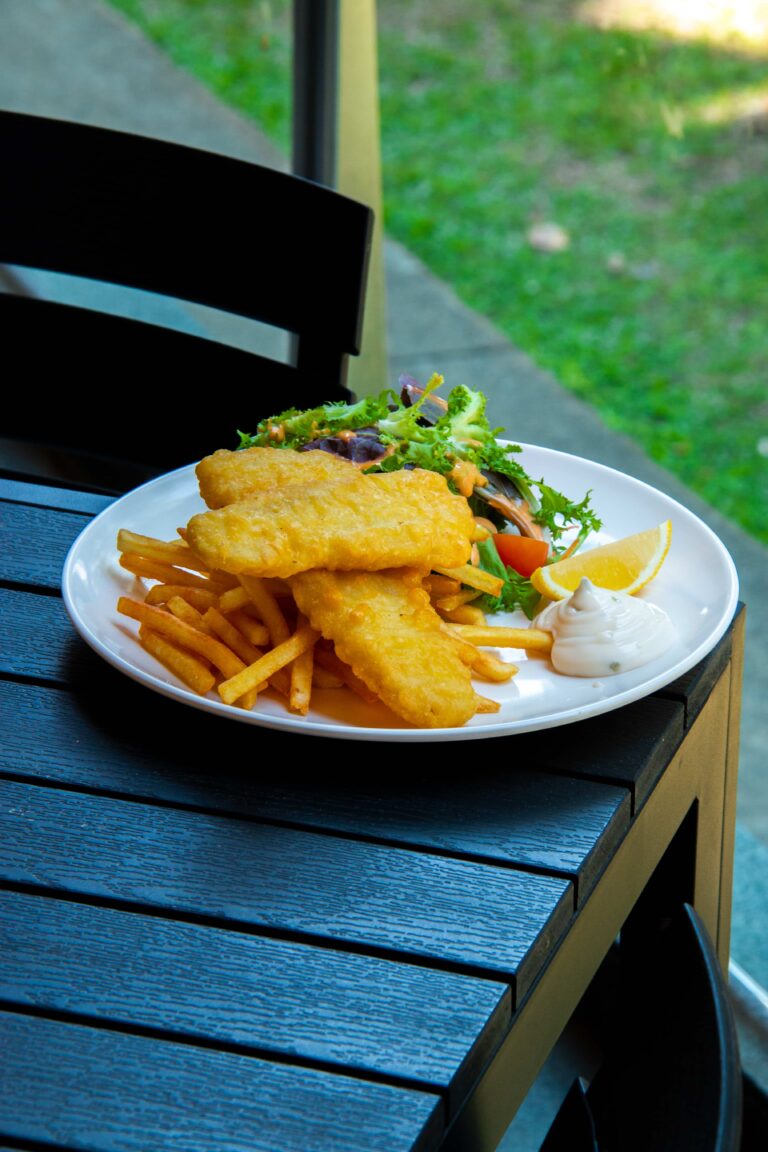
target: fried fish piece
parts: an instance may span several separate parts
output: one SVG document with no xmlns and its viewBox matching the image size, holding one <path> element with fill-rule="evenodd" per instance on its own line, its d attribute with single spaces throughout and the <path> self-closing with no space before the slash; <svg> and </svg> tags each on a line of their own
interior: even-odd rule
<svg viewBox="0 0 768 1152">
<path fill-rule="evenodd" d="M 312 568 L 371 571 L 408 565 L 427 571 L 432 567 L 457 567 L 468 561 L 476 525 L 466 499 L 451 493 L 443 475 L 419 469 L 368 476 L 354 470 L 345 484 L 328 481 L 311 486 L 292 485 L 262 493 L 250 499 L 194 516 L 188 524 L 188 541 L 193 551 L 212 567 L 231 573 L 284 578 Z"/>
<path fill-rule="evenodd" d="M 443 633 L 440 619 L 432 607 L 418 570 L 399 569 L 376 572 L 335 572 L 316 570 L 295 575 L 289 581 L 297 604 L 314 628 L 333 642 L 338 656 L 398 715 L 416 726 L 433 728 L 461 726 L 474 715 L 480 702 L 472 687 L 470 670 L 462 662 L 451 639 Z"/>
<path fill-rule="evenodd" d="M 216 509 L 254 496 L 261 492 L 293 484 L 310 484 L 337 479 L 347 481 L 354 466 L 347 461 L 324 451 L 314 450 L 306 452 L 259 447 L 233 451 L 221 449 L 206 457 L 197 465 L 196 472 L 202 497 L 209 508 Z"/>
</svg>

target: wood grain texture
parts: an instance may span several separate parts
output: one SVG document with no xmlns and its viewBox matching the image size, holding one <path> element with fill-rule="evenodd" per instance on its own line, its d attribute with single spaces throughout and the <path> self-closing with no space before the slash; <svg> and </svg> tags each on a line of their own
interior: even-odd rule
<svg viewBox="0 0 768 1152">
<path fill-rule="evenodd" d="M 91 517 L 74 513 L 5 502 L 0 504 L 0 580 L 14 583 L 53 589 L 60 588 L 62 567 L 69 548 L 81 531 L 90 523 Z"/>
<path fill-rule="evenodd" d="M 0 785 L 0 876 L 6 881 L 197 916 L 303 938 L 426 960 L 434 966 L 455 967 L 499 976 L 523 991 L 534 977 L 552 942 L 566 927 L 572 914 L 572 885 L 559 879 L 232 819 L 101 798 L 4 781 Z"/>
<path fill-rule="evenodd" d="M 97 514 L 115 500 L 114 496 L 98 493 L 65 488 L 19 480 L 0 477 L 0 501 L 7 501 L 40 507 L 80 513 L 90 516 Z"/>
<path fill-rule="evenodd" d="M 0 588 L 0 618 L 3 624 L 2 643 L 0 647 L 0 673 L 46 680 L 64 686 L 74 678 L 91 655 L 82 641 L 76 635 L 60 598 L 52 596 Z"/>
<path fill-rule="evenodd" d="M 276 1065 L 257 1058 L 205 1050 L 153 1039 L 4 1012 L 0 1014 L 0 1046 L 5 1060 L 0 1086 L 0 1136 L 9 1139 L 49 1142 L 92 1152 L 288 1152 L 359 1152 L 361 1147 L 382 1152 L 426 1151 L 437 1146 L 442 1126 L 439 1097 L 312 1070 Z"/>
<path fill-rule="evenodd" d="M 0 769 L 22 776 L 281 821 L 496 862 L 530 866 L 573 876 L 583 897 L 629 823 L 629 796 L 626 789 L 510 766 L 504 757 L 489 757 L 469 774 L 458 764 L 451 770 L 426 761 L 422 745 L 399 744 L 395 765 L 389 748 L 346 744 L 331 761 L 325 761 L 320 782 L 316 765 L 317 751 L 287 734 L 230 725 L 225 761 L 217 751 L 222 732 L 219 720 L 188 710 L 182 727 L 170 724 L 178 709 L 105 668 L 95 689 L 63 693 L 10 683 L 0 684 L 0 724 L 8 729 L 8 740 L 0 752 Z M 364 755 L 373 771 L 367 783 L 349 772 L 348 756 Z M 144 730 L 137 730 L 132 718 L 140 713 L 153 733 L 151 759 L 146 756 Z M 252 771 L 254 739 L 258 745 L 259 772 Z M 42 747 L 37 733 L 42 726 L 48 735 Z M 22 715 L 31 722 L 15 725 L 12 718 Z"/>
<path fill-rule="evenodd" d="M 510 994 L 506 985 L 399 963 L 38 896 L 0 891 L 0 1003 L 149 1029 L 208 1042 L 218 1047 L 234 1046 L 275 1054 L 293 1063 L 321 1063 L 377 1076 L 441 1087 L 451 1098 L 467 1089 L 510 1024 Z"/>
</svg>

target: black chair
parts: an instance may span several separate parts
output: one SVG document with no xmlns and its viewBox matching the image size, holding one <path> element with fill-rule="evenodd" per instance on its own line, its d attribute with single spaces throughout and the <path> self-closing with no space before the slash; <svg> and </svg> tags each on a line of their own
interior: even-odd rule
<svg viewBox="0 0 768 1152">
<path fill-rule="evenodd" d="M 104 129 L 0 111 L 0 264 L 42 269 L 135 288 L 254 319 L 295 334 L 295 364 L 288 365 L 206 339 L 139 321 L 11 293 L 0 294 L 0 307 L 7 386 L 0 471 L 70 482 L 73 470 L 94 477 L 94 486 L 119 490 L 220 447 L 237 445 L 236 429 L 253 430 L 258 420 L 290 406 L 303 407 L 350 396 L 346 384 L 347 355 L 359 353 L 372 218 L 370 209 L 309 181 L 223 156 Z"/>
<path fill-rule="evenodd" d="M 597 1150 L 604 1152 L 739 1152 L 742 1111 L 742 1075 L 734 1019 L 727 988 L 713 945 L 701 920 L 691 905 L 683 904 L 676 915 L 627 949 L 623 942 L 618 950 L 620 961 L 612 970 L 612 987 L 599 993 L 611 1022 L 602 1063 L 585 1096 L 572 1087 L 542 1147 L 548 1152 L 575 1152 L 594 1148 L 590 1125 L 594 1126 Z"/>
</svg>

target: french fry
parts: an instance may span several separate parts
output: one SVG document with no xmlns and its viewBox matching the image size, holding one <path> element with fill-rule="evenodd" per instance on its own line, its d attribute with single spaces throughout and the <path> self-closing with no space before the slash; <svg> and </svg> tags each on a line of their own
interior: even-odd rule
<svg viewBox="0 0 768 1152">
<path fill-rule="evenodd" d="M 485 625 L 486 621 L 485 615 L 480 608 L 470 604 L 466 604 L 449 611 L 442 609 L 438 609 L 439 614 L 447 621 L 459 624 L 481 626 Z"/>
<path fill-rule="evenodd" d="M 353 671 L 351 667 L 341 660 L 333 650 L 318 646 L 315 649 L 315 662 L 327 671 L 336 676 L 357 695 L 367 703 L 378 703 L 378 697 Z"/>
<path fill-rule="evenodd" d="M 149 589 L 144 602 L 151 605 L 161 605 L 166 603 L 176 596 L 185 600 L 200 612 L 204 612 L 210 607 L 216 606 L 219 598 L 215 593 L 204 589 L 192 588 L 176 584 L 157 584 Z"/>
<path fill-rule="evenodd" d="M 178 584 L 186 587 L 199 588 L 220 593 L 225 590 L 217 582 L 173 566 L 163 562 L 144 558 L 132 553 L 123 553 L 119 559 L 120 566 L 135 575 L 168 584 Z"/>
<path fill-rule="evenodd" d="M 143 648 L 162 664 L 189 688 L 200 695 L 206 695 L 215 685 L 215 677 L 208 666 L 195 656 L 179 647 L 172 641 L 143 625 L 139 631 L 139 640 Z"/>
<path fill-rule="evenodd" d="M 174 616 L 207 635 L 211 636 L 214 635 L 213 631 L 204 621 L 204 617 L 196 608 L 181 597 L 173 597 L 168 602 L 166 607 Z"/>
<path fill-rule="evenodd" d="M 238 632 L 237 628 L 214 607 L 208 608 L 204 616 L 190 604 L 180 597 L 174 597 L 166 603 L 168 608 L 174 615 L 207 635 L 221 639 L 234 654 L 239 656 L 245 666 L 260 658 L 263 653 Z M 255 704 L 259 690 L 268 687 L 266 683 L 247 693 L 237 702 L 237 706 L 250 710 Z M 288 695 L 290 687 L 287 676 L 281 686 L 284 694 Z M 268 639 L 265 626 L 257 626 L 263 629 L 264 636 Z"/>
<path fill-rule="evenodd" d="M 449 612 L 454 610 L 459 607 L 468 603 L 482 595 L 479 590 L 467 588 L 449 596 L 434 601 L 434 605 L 437 610 L 445 612 Z"/>
<path fill-rule="evenodd" d="M 260 578 L 248 576 L 240 576 L 240 582 L 246 590 L 262 621 L 268 628 L 273 645 L 277 646 L 285 642 L 290 635 L 290 629 L 283 613 L 278 604 L 274 595 Z"/>
<path fill-rule="evenodd" d="M 262 653 L 247 642 L 215 607 L 209 608 L 203 616 L 181 598 L 175 598 L 168 602 L 168 608 L 178 617 L 208 635 L 217 636 L 247 665 L 260 657 Z M 255 706 L 259 688 L 247 693 L 237 702 L 237 706 L 249 710 Z"/>
<path fill-rule="evenodd" d="M 117 607 L 119 612 L 160 633 L 182 647 L 206 658 L 228 678 L 232 678 L 245 668 L 244 663 L 223 644 L 160 608 L 131 600 L 126 597 L 120 597 Z"/>
<path fill-rule="evenodd" d="M 295 633 L 257 661 L 221 683 L 218 687 L 219 694 L 225 703 L 232 704 L 245 693 L 267 681 L 279 670 L 283 668 L 316 642 L 320 635 L 307 624 L 301 624 Z"/>
<path fill-rule="evenodd" d="M 424 579 L 424 585 L 430 595 L 433 599 L 450 596 L 459 593 L 461 586 L 460 581 L 433 572 Z"/>
<path fill-rule="evenodd" d="M 120 529 L 118 533 L 118 551 L 125 554 L 194 571 L 209 578 L 226 589 L 238 586 L 237 579 L 229 573 L 219 570 L 213 570 L 196 555 L 184 540 L 164 541 L 132 532 L 126 529 Z"/>
<path fill-rule="evenodd" d="M 442 568 L 434 569 L 440 574 L 456 580 L 460 583 L 479 590 L 493 596 L 498 596 L 503 586 L 503 581 L 500 577 L 496 577 L 482 569 L 471 565 L 465 565 L 459 568 L 450 569 Z"/>
<path fill-rule="evenodd" d="M 553 640 L 551 631 L 531 628 L 514 628 L 488 625 L 482 626 L 454 624 L 450 626 L 451 632 L 464 640 L 476 645 L 491 647 L 511 648 L 548 654 L 551 650 Z"/>
<path fill-rule="evenodd" d="M 457 647 L 457 653 L 462 661 L 477 675 L 491 682 L 502 683 L 511 679 L 518 671 L 517 666 L 502 661 L 449 631 L 448 632 Z M 451 626 L 445 626 L 446 630 Z"/>
<path fill-rule="evenodd" d="M 203 618 L 203 624 L 229 647 L 247 665 L 253 664 L 265 654 L 255 646 L 239 631 L 237 627 L 216 608 L 209 608 Z"/>
<path fill-rule="evenodd" d="M 253 646 L 265 646 L 269 643 L 270 637 L 267 627 L 243 610 L 228 613 L 228 618 Z"/>
<path fill-rule="evenodd" d="M 314 642 L 292 662 L 291 669 L 291 677 L 289 703 L 291 709 L 303 715 L 307 714 L 310 703 L 313 679 L 314 655 Z M 297 623 L 299 628 L 308 627 L 308 622 L 303 616 L 299 615 Z"/>
<path fill-rule="evenodd" d="M 238 585 L 237 587 L 230 589 L 222 594 L 219 598 L 218 605 L 219 610 L 225 615 L 240 609 L 251 602 L 248 592 L 242 585 Z"/>
<path fill-rule="evenodd" d="M 204 574 L 210 573 L 209 567 L 196 557 L 187 544 L 179 541 L 167 542 L 135 533 L 127 529 L 119 529 L 117 541 L 118 552 L 131 553 L 145 558 L 191 569 Z"/>
<path fill-rule="evenodd" d="M 212 584 L 215 584 L 219 589 L 221 595 L 225 591 L 238 587 L 238 579 L 233 575 L 220 569 L 210 569 L 211 573 L 210 577 Z"/>
<path fill-rule="evenodd" d="M 478 695 L 477 714 L 490 713 L 497 713 L 500 709 L 500 702 Z"/>
<path fill-rule="evenodd" d="M 248 606 L 253 607 L 249 599 L 246 608 L 228 614 L 227 618 L 243 635 L 250 644 L 258 649 L 268 646 L 270 642 L 270 635 L 266 626 L 247 612 Z M 269 683 L 271 687 L 288 699 L 290 692 L 290 674 L 286 669 L 281 669 L 272 676 Z M 244 589 L 240 588 L 243 593 L 247 596 Z M 262 684 L 260 690 L 267 686 Z"/>
<path fill-rule="evenodd" d="M 281 668 L 270 677 L 269 686 L 275 689 L 288 700 L 290 693 L 290 671 L 286 668 Z M 259 691 L 263 690 L 264 685 L 259 688 Z"/>
<path fill-rule="evenodd" d="M 259 687 L 252 689 L 244 694 L 236 703 L 235 706 L 247 711 L 252 710 L 257 701 L 259 693 Z"/>
</svg>

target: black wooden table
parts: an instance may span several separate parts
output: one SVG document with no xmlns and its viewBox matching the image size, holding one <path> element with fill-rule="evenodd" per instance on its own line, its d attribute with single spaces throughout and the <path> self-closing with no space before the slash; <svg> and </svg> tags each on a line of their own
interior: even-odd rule
<svg viewBox="0 0 768 1152">
<path fill-rule="evenodd" d="M 0 1142 L 4 1148 L 195 1150 L 492 1149 L 499 1139 L 622 926 L 644 898 L 693 901 L 727 964 L 741 659 L 741 616 L 703 664 L 661 693 L 604 716 L 547 732 L 460 744 L 359 744 L 304 738 L 223 721 L 155 695 L 106 666 L 75 635 L 58 594 L 66 549 L 105 498 L 0 479 L 0 602 L 2 609 L 0 805 Z"/>
</svg>

